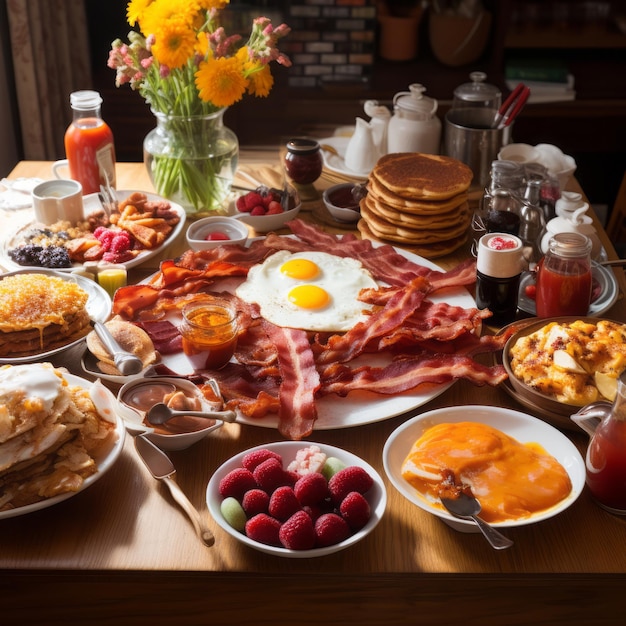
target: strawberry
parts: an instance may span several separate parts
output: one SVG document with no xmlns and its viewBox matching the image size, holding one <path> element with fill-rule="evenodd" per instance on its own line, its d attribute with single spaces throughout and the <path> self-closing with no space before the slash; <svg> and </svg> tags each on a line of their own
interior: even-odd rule
<svg viewBox="0 0 626 626">
<path fill-rule="evenodd" d="M 244 495 L 242 501 L 242 507 L 249 518 L 259 513 L 267 513 L 270 499 L 267 493 L 260 489 L 249 489 Z"/>
<path fill-rule="evenodd" d="M 258 465 L 269 458 L 275 458 L 282 464 L 282 457 L 277 453 L 268 449 L 262 448 L 250 452 L 243 457 L 242 462 L 242 466 L 252 472 L 255 468 Z"/>
<path fill-rule="evenodd" d="M 349 492 L 342 501 L 339 507 L 339 511 L 342 517 L 346 520 L 352 531 L 357 531 L 364 527 L 371 517 L 371 510 L 368 502 L 363 495 L 357 492 Z"/>
<path fill-rule="evenodd" d="M 272 200 L 268 205 L 267 208 L 267 213 L 265 214 L 270 215 L 279 214 L 283 213 L 283 208 L 280 203 L 277 202 Z"/>
<path fill-rule="evenodd" d="M 248 490 L 256 488 L 258 485 L 252 473 L 244 468 L 236 468 L 230 472 L 220 480 L 218 488 L 220 495 L 224 498 L 229 497 L 233 497 L 240 501 Z"/>
<path fill-rule="evenodd" d="M 231 238 L 225 232 L 219 231 L 213 231 L 207 235 L 205 239 L 209 241 L 228 240 Z"/>
<path fill-rule="evenodd" d="M 255 206 L 254 207 L 250 212 L 250 215 L 255 216 L 261 216 L 266 214 L 266 208 L 260 204 Z"/>
<path fill-rule="evenodd" d="M 272 493 L 277 487 L 291 484 L 291 479 L 288 473 L 284 470 L 281 462 L 274 458 L 269 458 L 256 466 L 253 472 L 253 476 L 259 486 L 268 493 Z"/>
<path fill-rule="evenodd" d="M 313 548 L 316 542 L 316 534 L 311 517 L 305 512 L 301 510 L 295 513 L 285 522 L 281 526 L 279 532 L 279 538 L 280 542 L 285 548 L 293 550 L 307 550 Z"/>
<path fill-rule="evenodd" d="M 323 501 L 328 495 L 328 484 L 324 476 L 320 473 L 309 473 L 300 477 L 294 486 L 294 493 L 301 505 L 314 505 Z"/>
<path fill-rule="evenodd" d="M 351 533 L 348 523 L 341 517 L 335 513 L 325 513 L 318 518 L 315 522 L 314 528 L 317 539 L 316 544 L 319 548 L 337 544 L 349 537 Z"/>
<path fill-rule="evenodd" d="M 248 538 L 266 544 L 280 546 L 279 533 L 281 526 L 280 522 L 274 518 L 264 513 L 259 513 L 247 521 L 245 527 L 245 533 Z"/>
<path fill-rule="evenodd" d="M 373 486 L 373 480 L 363 468 L 358 466 L 348 466 L 335 474 L 331 477 L 328 483 L 329 490 L 332 498 L 335 503 L 340 503 L 349 492 L 356 491 L 362 494 L 366 493 Z"/>
<path fill-rule="evenodd" d="M 269 501 L 268 513 L 281 521 L 285 521 L 298 511 L 301 510 L 301 506 L 291 486 L 280 486 L 272 494 Z"/>
<path fill-rule="evenodd" d="M 263 206 L 263 198 L 261 194 L 256 191 L 252 191 L 243 196 L 246 209 L 249 211 L 258 205 Z"/>
</svg>

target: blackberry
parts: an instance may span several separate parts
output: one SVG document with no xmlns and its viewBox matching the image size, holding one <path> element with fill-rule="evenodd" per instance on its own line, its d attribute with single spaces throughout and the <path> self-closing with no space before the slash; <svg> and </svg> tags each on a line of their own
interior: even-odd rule
<svg viewBox="0 0 626 626">
<path fill-rule="evenodd" d="M 8 253 L 9 257 L 16 263 L 23 266 L 30 266 L 39 265 L 39 255 L 44 247 L 32 244 L 31 244 L 27 244 L 20 247 L 9 250 Z"/>
<path fill-rule="evenodd" d="M 22 266 L 36 266 L 50 268 L 65 268 L 71 266 L 71 261 L 67 249 L 60 246 L 41 246 L 33 244 L 28 244 L 8 251 L 9 257 L 16 263 Z"/>
</svg>

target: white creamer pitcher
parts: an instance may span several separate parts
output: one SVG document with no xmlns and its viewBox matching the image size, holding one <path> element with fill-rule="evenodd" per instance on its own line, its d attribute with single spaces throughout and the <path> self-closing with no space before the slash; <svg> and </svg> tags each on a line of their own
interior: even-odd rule
<svg viewBox="0 0 626 626">
<path fill-rule="evenodd" d="M 439 103 L 434 99 L 423 95 L 426 89 L 423 85 L 415 83 L 409 86 L 409 92 L 398 92 L 393 99 L 394 113 L 389 122 L 388 131 L 387 152 L 418 152 L 430 154 L 440 154 L 441 122 L 436 114 Z"/>
<path fill-rule="evenodd" d="M 555 211 L 558 216 L 547 222 L 546 231 L 541 240 L 541 249 L 544 254 L 547 252 L 550 240 L 555 234 L 567 232 L 579 233 L 588 237 L 592 243 L 591 258 L 596 260 L 602 251 L 602 245 L 598 236 L 591 217 L 586 214 L 590 204 L 583 201 L 580 194 L 572 192 L 563 192 L 562 197 L 557 200 Z"/>
<path fill-rule="evenodd" d="M 365 120 L 359 117 L 356 120 L 355 130 L 347 146 L 344 161 L 346 166 L 355 173 L 362 174 L 368 174 L 374 166 L 380 156 L 375 144 L 372 123 Z"/>
</svg>

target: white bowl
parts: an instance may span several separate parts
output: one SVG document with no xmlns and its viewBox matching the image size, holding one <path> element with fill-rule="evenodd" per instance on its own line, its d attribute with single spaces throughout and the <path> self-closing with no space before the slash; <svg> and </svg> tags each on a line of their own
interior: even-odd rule
<svg viewBox="0 0 626 626">
<path fill-rule="evenodd" d="M 520 412 L 500 407 L 476 405 L 478 406 L 460 406 L 443 408 L 427 412 L 406 422 L 392 433 L 385 444 L 383 451 L 383 462 L 385 471 L 390 481 L 405 498 L 425 511 L 436 516 L 456 530 L 463 532 L 479 532 L 477 526 L 472 522 L 456 518 L 443 509 L 435 506 L 402 477 L 402 465 L 414 443 L 428 428 L 441 423 L 453 423 L 466 421 L 482 423 L 498 429 L 522 443 L 532 442 L 538 444 L 561 463 L 569 475 L 573 488 L 567 497 L 555 506 L 526 518 L 493 523 L 494 528 L 515 527 L 540 522 L 561 513 L 574 503 L 581 493 L 585 484 L 585 464 L 579 452 L 572 442 L 558 430 L 541 420 Z"/>
<path fill-rule="evenodd" d="M 322 197 L 324 203 L 329 212 L 337 221 L 348 223 L 359 221 L 360 217 L 359 202 L 354 200 L 353 206 L 356 208 L 349 208 L 335 204 L 333 201 L 337 194 L 350 193 L 356 183 L 341 183 L 328 188 L 323 192 Z"/>
<path fill-rule="evenodd" d="M 549 174 L 558 180 L 561 190 L 565 189 L 566 185 L 576 170 L 576 163 L 572 156 L 566 155 L 556 146 L 549 144 L 539 144 L 535 146 L 522 143 L 512 143 L 503 147 L 498 154 L 498 158 L 501 160 L 513 161 L 525 164 L 530 163 L 538 163 L 547 168 Z"/>
<path fill-rule="evenodd" d="M 143 423 L 145 413 L 140 410 L 129 405 L 122 400 L 128 392 L 140 385 L 149 385 L 154 386 L 160 383 L 169 383 L 184 391 L 186 395 L 195 397 L 199 399 L 203 410 L 214 410 L 213 406 L 206 399 L 195 384 L 185 379 L 162 377 L 150 377 L 131 381 L 123 385 L 117 393 L 117 412 L 124 421 L 127 430 L 133 434 L 145 434 L 146 438 L 164 450 L 172 451 L 185 449 L 203 439 L 212 432 L 222 426 L 222 421 L 206 420 L 207 426 L 203 428 L 182 433 L 165 434 L 158 432 L 153 428 Z M 161 400 L 156 399 L 155 403 Z"/>
<path fill-rule="evenodd" d="M 207 506 L 212 517 L 222 529 L 234 538 L 248 546 L 265 553 L 288 558 L 309 558 L 323 556 L 343 550 L 359 542 L 371 532 L 380 521 L 385 510 L 387 497 L 383 480 L 376 470 L 361 458 L 345 450 L 324 444 L 298 441 L 284 441 L 261 445 L 239 453 L 223 464 L 214 472 L 208 484 L 206 494 Z M 229 472 L 241 466 L 242 458 L 255 449 L 269 449 L 281 455 L 285 467 L 295 458 L 298 451 L 309 446 L 317 446 L 329 457 L 336 457 L 348 466 L 359 466 L 365 469 L 375 482 L 364 496 L 369 502 L 371 509 L 371 517 L 364 527 L 343 541 L 335 545 L 307 550 L 292 550 L 260 543 L 249 538 L 229 525 L 223 516 L 220 507 L 222 498 L 219 492 L 219 483 Z"/>
<path fill-rule="evenodd" d="M 287 222 L 295 218 L 301 210 L 301 202 L 298 193 L 292 186 L 288 186 L 288 193 L 295 203 L 294 208 L 272 215 L 265 215 L 253 216 L 248 213 L 239 211 L 236 206 L 236 198 L 249 192 L 238 193 L 234 200 L 230 201 L 228 212 L 229 216 L 242 222 L 253 228 L 258 233 L 266 233 L 279 230 L 284 227 Z"/>
<path fill-rule="evenodd" d="M 245 224 L 238 220 L 227 216 L 211 216 L 192 222 L 187 231 L 186 237 L 188 245 L 191 249 L 196 251 L 212 249 L 221 245 L 234 244 L 244 245 L 249 235 L 249 230 Z M 207 236 L 214 232 L 221 232 L 229 237 L 225 240 L 206 240 Z"/>
</svg>

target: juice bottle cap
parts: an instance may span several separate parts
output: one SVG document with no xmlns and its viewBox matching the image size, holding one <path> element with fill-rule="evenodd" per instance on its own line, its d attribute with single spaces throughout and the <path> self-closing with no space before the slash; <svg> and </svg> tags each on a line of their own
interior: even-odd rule
<svg viewBox="0 0 626 626">
<path fill-rule="evenodd" d="M 84 111 L 98 108 L 102 103 L 102 99 L 99 92 L 90 90 L 80 90 L 82 91 L 77 91 L 70 94 L 70 102 L 72 109 Z"/>
</svg>

